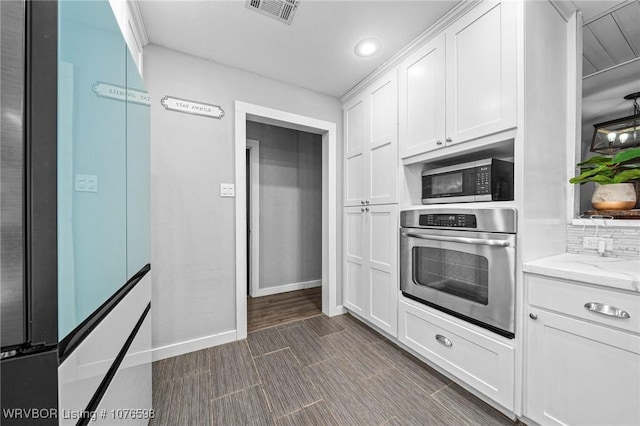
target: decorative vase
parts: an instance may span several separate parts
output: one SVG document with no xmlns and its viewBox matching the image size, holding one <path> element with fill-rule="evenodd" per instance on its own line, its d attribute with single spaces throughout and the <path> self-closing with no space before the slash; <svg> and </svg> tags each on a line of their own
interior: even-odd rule
<svg viewBox="0 0 640 426">
<path fill-rule="evenodd" d="M 636 192 L 633 183 L 625 183 L 609 184 L 603 185 L 596 183 L 594 192 L 591 200 L 593 207 L 597 210 L 630 210 L 636 205 Z"/>
</svg>

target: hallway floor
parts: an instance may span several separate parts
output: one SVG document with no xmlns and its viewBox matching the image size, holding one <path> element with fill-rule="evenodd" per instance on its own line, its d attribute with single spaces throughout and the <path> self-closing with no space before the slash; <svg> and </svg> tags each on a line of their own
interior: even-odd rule
<svg viewBox="0 0 640 426">
<path fill-rule="evenodd" d="M 159 361 L 153 364 L 153 402 L 157 417 L 149 424 L 156 425 L 339 425 L 515 425 L 509 419 L 411 356 L 348 315 L 329 318 L 322 315 L 308 319 L 249 333 L 248 339 Z"/>
<path fill-rule="evenodd" d="M 322 286 L 313 288 L 288 292 L 255 298 L 247 296 L 247 329 L 249 333 L 255 331 L 274 326 L 288 323 L 316 316 L 322 314 Z"/>
</svg>

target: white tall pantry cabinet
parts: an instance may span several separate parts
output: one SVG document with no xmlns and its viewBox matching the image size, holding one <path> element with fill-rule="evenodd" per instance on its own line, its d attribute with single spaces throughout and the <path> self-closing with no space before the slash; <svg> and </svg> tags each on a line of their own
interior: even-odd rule
<svg viewBox="0 0 640 426">
<path fill-rule="evenodd" d="M 361 94 L 344 106 L 345 148 L 344 164 L 345 170 L 344 257 L 344 277 L 343 282 L 345 307 L 369 321 L 383 331 L 393 336 L 397 335 L 398 251 L 398 217 L 397 194 L 398 181 L 397 120 L 397 76 L 394 70 L 367 87 Z"/>
</svg>

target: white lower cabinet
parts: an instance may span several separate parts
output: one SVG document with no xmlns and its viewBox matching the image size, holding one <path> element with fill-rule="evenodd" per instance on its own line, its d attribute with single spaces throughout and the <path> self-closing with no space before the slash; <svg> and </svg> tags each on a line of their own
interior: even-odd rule
<svg viewBox="0 0 640 426">
<path fill-rule="evenodd" d="M 512 341 L 497 335 L 490 337 L 490 332 L 484 333 L 477 330 L 471 325 L 467 326 L 431 308 L 412 301 L 399 300 L 399 313 L 398 340 L 430 361 L 461 380 L 509 410 L 514 410 L 514 349 Z"/>
<path fill-rule="evenodd" d="M 370 205 L 365 207 L 345 207 L 344 230 L 344 303 L 345 307 L 395 338 L 397 331 L 398 259 L 398 205 Z"/>
<path fill-rule="evenodd" d="M 640 335 L 627 331 L 631 325 L 640 321 L 636 315 L 640 300 L 640 295 L 625 293 L 530 275 L 526 277 L 528 302 L 525 363 L 525 416 L 541 425 L 587 425 L 628 426 L 640 424 Z M 589 310 L 584 305 L 592 302 L 621 309 L 630 314 L 630 318 L 614 317 Z M 610 327 L 613 322 L 617 328 Z"/>
</svg>

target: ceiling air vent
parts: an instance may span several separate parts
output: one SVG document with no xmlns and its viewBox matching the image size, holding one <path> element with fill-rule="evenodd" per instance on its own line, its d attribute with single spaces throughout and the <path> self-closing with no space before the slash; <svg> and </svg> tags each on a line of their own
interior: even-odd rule
<svg viewBox="0 0 640 426">
<path fill-rule="evenodd" d="M 246 7 L 257 12 L 287 24 L 291 24 L 293 18 L 299 2 L 299 0 L 246 0 Z"/>
</svg>

